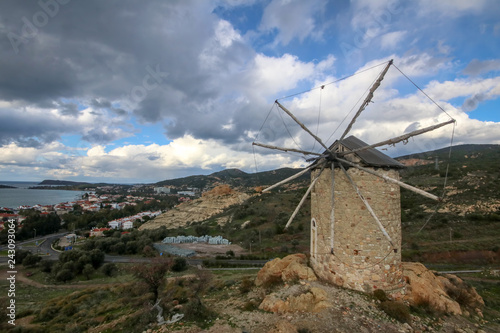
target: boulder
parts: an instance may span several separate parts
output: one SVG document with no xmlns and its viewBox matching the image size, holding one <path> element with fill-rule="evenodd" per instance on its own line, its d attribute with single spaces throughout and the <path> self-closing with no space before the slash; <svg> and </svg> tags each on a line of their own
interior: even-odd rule
<svg viewBox="0 0 500 333">
<path fill-rule="evenodd" d="M 313 270 L 309 267 L 304 264 L 294 261 L 289 264 L 283 271 L 281 275 L 281 279 L 285 282 L 300 280 L 304 280 L 313 281 L 318 280 Z"/>
<path fill-rule="evenodd" d="M 403 263 L 403 269 L 405 278 L 407 283 L 405 299 L 411 304 L 417 306 L 423 305 L 428 306 L 433 310 L 437 312 L 458 315 L 462 314 L 462 309 L 457 300 L 463 305 L 472 308 L 479 308 L 485 305 L 483 301 L 473 287 L 469 287 L 461 280 L 457 277 L 452 275 L 442 276 L 437 276 L 423 265 L 419 263 Z"/>
<path fill-rule="evenodd" d="M 260 286 L 274 283 L 282 281 L 290 281 L 299 279 L 316 280 L 317 278 L 313 271 L 306 265 L 307 261 L 307 257 L 303 254 L 293 254 L 281 259 L 277 258 L 266 263 L 262 269 L 258 273 L 255 282 L 256 286 Z"/>
<path fill-rule="evenodd" d="M 235 192 L 229 185 L 225 184 L 223 185 L 217 186 L 213 188 L 213 189 L 202 194 L 202 197 L 215 196 L 220 196 L 229 195 L 235 193 Z"/>
<path fill-rule="evenodd" d="M 316 313 L 320 312 L 324 309 L 329 308 L 332 306 L 327 300 L 327 294 L 325 290 L 315 287 L 313 287 L 296 296 L 292 294 L 288 296 L 284 299 L 275 293 L 266 296 L 259 307 L 262 310 L 281 314 L 285 313 L 302 312 Z"/>
</svg>

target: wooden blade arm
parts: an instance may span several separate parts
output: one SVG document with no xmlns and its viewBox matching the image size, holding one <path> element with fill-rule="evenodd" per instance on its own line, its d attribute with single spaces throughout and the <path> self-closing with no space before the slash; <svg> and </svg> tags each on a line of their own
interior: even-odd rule
<svg viewBox="0 0 500 333">
<path fill-rule="evenodd" d="M 286 113 L 298 124 L 309 134 L 324 148 L 328 151 L 329 151 L 328 147 L 323 143 L 321 139 L 314 134 L 301 122 L 288 110 L 281 104 L 276 100 L 275 103 Z"/>
<path fill-rule="evenodd" d="M 331 188 L 332 188 L 331 195 L 331 201 L 330 222 L 330 250 L 331 254 L 334 254 L 334 242 L 335 230 L 334 226 L 335 222 L 335 209 L 334 211 L 335 205 L 335 170 L 334 163 L 332 160 L 331 165 L 331 183 L 332 181 Z"/>
<path fill-rule="evenodd" d="M 392 58 L 388 63 L 375 82 L 369 91 L 368 95 L 367 96 L 357 112 L 351 121 L 339 140 L 340 141 L 342 141 L 349 132 L 357 119 L 362 112 L 370 102 L 373 97 L 375 90 L 380 86 L 381 82 L 383 79 L 389 68 L 392 65 L 393 61 Z"/>
<path fill-rule="evenodd" d="M 297 206 L 284 228 L 285 229 L 287 229 L 294 219 L 298 212 L 310 193 L 312 189 L 315 185 L 320 176 L 324 169 L 325 165 L 326 164 L 324 164 L 317 176 L 314 179 L 311 183 L 306 192 Z"/>
<path fill-rule="evenodd" d="M 337 157 L 336 160 L 366 172 L 372 174 L 385 180 L 398 185 L 409 190 L 431 199 L 438 201 L 441 201 L 442 199 L 432 194 L 412 186 L 400 181 L 384 175 L 378 173 L 370 169 L 363 167 L 351 162 L 344 159 L 340 158 Z"/>
<path fill-rule="evenodd" d="M 278 150 L 286 152 L 295 152 L 307 155 L 323 156 L 322 154 L 306 151 L 301 150 L 297 149 L 289 148 L 274 146 L 256 142 L 253 142 L 252 145 L 258 146 L 266 148 Z"/>
<path fill-rule="evenodd" d="M 275 184 L 263 190 L 262 192 L 266 192 L 271 190 L 277 187 L 290 181 L 299 177 L 304 174 L 310 170 L 314 167 L 316 167 L 317 166 L 313 164 L 303 170 Z"/>
<path fill-rule="evenodd" d="M 457 122 L 454 119 L 435 125 L 427 127 L 422 129 L 416 130 L 406 134 L 390 139 L 381 142 L 355 149 L 351 151 L 338 153 L 339 156 L 343 156 L 376 147 L 383 146 L 389 144 L 395 144 L 402 141 L 406 140 L 410 138 L 439 128 L 452 123 Z"/>
</svg>

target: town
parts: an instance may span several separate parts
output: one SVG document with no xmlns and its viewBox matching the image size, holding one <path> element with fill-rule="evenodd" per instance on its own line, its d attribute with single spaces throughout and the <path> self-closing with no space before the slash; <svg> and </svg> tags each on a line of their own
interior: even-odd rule
<svg viewBox="0 0 500 333">
<path fill-rule="evenodd" d="M 24 221 L 35 213 L 38 217 L 44 217 L 55 214 L 60 220 L 61 227 L 69 231 L 75 229 L 77 225 L 71 217 L 87 214 L 97 213 L 102 210 L 111 211 L 122 211 L 121 217 L 110 219 L 103 226 L 102 222 L 95 226 L 88 225 L 89 236 L 103 236 L 105 231 L 114 230 L 129 230 L 137 227 L 142 223 L 157 216 L 180 203 L 187 202 L 201 195 L 201 190 L 197 188 L 181 188 L 151 185 L 110 185 L 85 188 L 81 200 L 59 203 L 51 205 L 21 205 L 17 207 L 0 207 L 0 231 L 4 230 L 7 220 L 14 220 L 19 230 L 26 226 Z M 30 235 L 36 236 L 37 229 L 28 231 Z M 80 223 L 78 227 L 83 230 L 86 226 Z M 38 236 L 44 235 L 39 231 Z"/>
</svg>

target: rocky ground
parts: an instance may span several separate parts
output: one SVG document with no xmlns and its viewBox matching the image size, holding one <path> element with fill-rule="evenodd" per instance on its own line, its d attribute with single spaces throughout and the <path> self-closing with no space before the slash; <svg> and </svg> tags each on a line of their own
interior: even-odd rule
<svg viewBox="0 0 500 333">
<path fill-rule="evenodd" d="M 401 304 L 414 306 L 414 311 L 402 319 L 397 320 L 382 309 L 384 302 L 371 295 L 326 284 L 316 280 L 307 266 L 305 256 L 299 254 L 268 262 L 265 266 L 249 284 L 234 284 L 203 298 L 204 303 L 220 315 L 209 328 L 184 327 L 182 323 L 149 329 L 145 332 L 168 332 L 172 331 L 190 333 L 198 332 L 237 333 L 247 332 L 264 333 L 361 332 L 365 333 L 374 332 L 398 333 L 413 332 L 482 333 L 500 331 L 500 326 L 495 323 L 489 323 L 482 318 L 481 308 L 482 300 L 475 290 L 459 289 L 468 295 L 469 302 L 467 306 L 461 306 L 448 295 L 450 288 L 462 288 L 460 279 L 453 276 L 437 276 L 420 264 L 416 263 L 408 264 L 405 273 L 410 285 L 405 299 L 401 300 Z M 416 294 L 429 298 L 425 307 L 417 305 Z"/>
<path fill-rule="evenodd" d="M 178 324 L 150 330 L 148 332 L 168 332 L 172 331 L 188 333 L 201 332 L 226 333 L 294 333 L 301 332 L 320 333 L 383 332 L 387 333 L 420 332 L 478 333 L 497 332 L 496 328 L 490 327 L 480 319 L 468 318 L 461 316 L 444 316 L 437 318 L 426 316 L 412 316 L 410 323 L 401 323 L 385 314 L 379 307 L 379 302 L 363 294 L 323 284 L 319 282 L 312 282 L 304 284 L 287 285 L 275 290 L 275 294 L 285 298 L 295 295 L 301 295 L 308 292 L 313 288 L 319 288 L 325 291 L 327 296 L 325 301 L 331 305 L 318 312 L 298 311 L 274 313 L 256 309 L 249 311 L 244 310 L 253 302 L 258 303 L 265 291 L 257 288 L 243 297 L 236 287 L 229 289 L 227 298 L 222 299 L 216 298 L 204 299 L 209 305 L 221 315 L 210 328 L 202 329 L 195 327 L 183 327 Z"/>
<path fill-rule="evenodd" d="M 240 204 L 250 198 L 249 194 L 243 193 L 232 189 L 227 185 L 221 185 L 208 192 L 204 193 L 202 197 L 197 199 L 180 204 L 175 208 L 164 213 L 152 220 L 147 222 L 140 227 L 139 230 L 150 229 L 155 229 L 165 225 L 169 229 L 185 226 L 191 223 L 207 220 L 213 216 L 221 213 L 227 208 L 231 206 Z M 219 221 L 219 223 L 224 223 L 228 221 Z"/>
</svg>

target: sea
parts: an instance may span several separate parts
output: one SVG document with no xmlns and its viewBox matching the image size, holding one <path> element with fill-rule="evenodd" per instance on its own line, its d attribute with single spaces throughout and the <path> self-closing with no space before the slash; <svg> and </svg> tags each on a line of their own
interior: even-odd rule
<svg viewBox="0 0 500 333">
<path fill-rule="evenodd" d="M 38 186 L 39 182 L 4 181 L 0 181 L 0 185 L 12 186 L 17 188 L 0 188 L 0 207 L 5 207 L 15 209 L 22 205 L 33 206 L 37 204 L 44 205 L 52 205 L 60 203 L 73 201 L 81 199 L 82 195 L 87 193 L 83 191 L 55 190 L 35 189 L 29 189 L 29 187 Z"/>
</svg>

